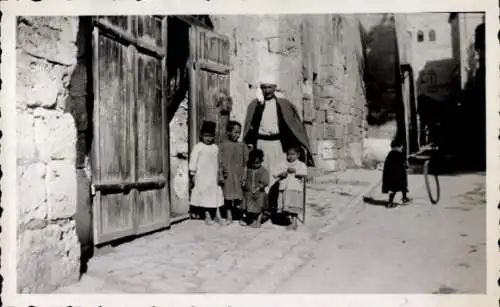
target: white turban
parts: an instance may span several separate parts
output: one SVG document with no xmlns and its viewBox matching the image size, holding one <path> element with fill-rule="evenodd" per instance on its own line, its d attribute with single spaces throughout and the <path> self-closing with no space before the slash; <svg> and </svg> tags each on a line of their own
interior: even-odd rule
<svg viewBox="0 0 500 307">
<path fill-rule="evenodd" d="M 271 73 L 267 73 L 265 74 L 261 74 L 259 80 L 260 84 L 266 84 L 273 85 L 277 85 L 277 81 L 275 75 Z"/>
</svg>

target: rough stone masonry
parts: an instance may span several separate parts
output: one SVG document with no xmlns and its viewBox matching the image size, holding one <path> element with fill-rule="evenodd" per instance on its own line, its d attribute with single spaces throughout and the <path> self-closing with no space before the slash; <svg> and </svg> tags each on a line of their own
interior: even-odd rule
<svg viewBox="0 0 500 307">
<path fill-rule="evenodd" d="M 78 280 L 79 274 L 80 246 L 75 229 L 75 222 L 73 218 L 77 205 L 76 147 L 77 133 L 74 117 L 65 111 L 70 77 L 76 65 L 77 53 L 76 41 L 78 25 L 78 17 L 22 17 L 18 19 L 16 54 L 17 81 L 16 85 L 17 141 L 17 203 L 18 217 L 17 240 L 17 252 L 18 292 L 45 292 Z"/>
</svg>

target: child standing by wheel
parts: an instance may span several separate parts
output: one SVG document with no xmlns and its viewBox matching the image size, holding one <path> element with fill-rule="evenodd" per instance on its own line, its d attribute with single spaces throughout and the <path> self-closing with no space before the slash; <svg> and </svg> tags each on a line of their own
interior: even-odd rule
<svg viewBox="0 0 500 307">
<path fill-rule="evenodd" d="M 196 144 L 193 149 L 190 157 L 189 166 L 191 184 L 193 187 L 190 200 L 192 206 L 201 207 L 204 212 L 204 217 L 206 225 L 212 225 L 214 221 L 211 216 L 210 211 L 215 210 L 215 222 L 220 224 L 225 224 L 221 217 L 219 208 L 222 206 L 223 200 L 222 191 L 218 181 L 218 146 L 214 144 L 216 123 L 212 122 L 206 121 L 202 123 L 201 134 L 201 141 Z"/>
<path fill-rule="evenodd" d="M 274 177 L 279 179 L 278 211 L 284 212 L 287 216 L 290 223 L 288 227 L 290 229 L 296 230 L 298 226 L 297 220 L 299 215 L 303 209 L 304 180 L 307 175 L 307 165 L 299 160 L 300 148 L 296 147 L 292 147 L 287 150 L 286 156 L 286 160 L 281 163 L 275 172 Z"/>
<path fill-rule="evenodd" d="M 402 200 L 404 205 L 408 203 L 412 200 L 406 196 L 408 192 L 407 168 L 406 159 L 403 152 L 404 148 L 400 142 L 393 140 L 391 143 L 391 150 L 387 156 L 384 163 L 382 182 L 382 193 L 385 194 L 389 193 L 389 200 L 386 206 L 387 208 L 391 208 L 395 207 L 394 199 L 396 192 L 401 192 L 403 197 Z"/>
<path fill-rule="evenodd" d="M 263 213 L 266 203 L 266 199 L 267 195 L 265 191 L 266 188 L 269 184 L 269 173 L 267 169 L 262 166 L 264 155 L 263 151 L 259 149 L 255 149 L 250 152 L 248 162 L 248 167 L 246 173 L 245 180 L 243 183 L 243 205 L 245 212 L 245 218 L 239 222 L 243 226 L 250 225 L 258 229 L 261 225 Z"/>
<path fill-rule="evenodd" d="M 243 196 L 243 180 L 246 174 L 246 165 L 248 157 L 248 145 L 238 142 L 241 132 L 241 123 L 234 121 L 229 121 L 227 127 L 227 132 L 228 140 L 220 144 L 219 153 L 219 180 L 223 188 L 224 200 L 224 205 L 227 215 L 227 219 L 230 224 L 233 220 L 233 218 L 240 219 L 242 214 L 241 207 Z"/>
</svg>

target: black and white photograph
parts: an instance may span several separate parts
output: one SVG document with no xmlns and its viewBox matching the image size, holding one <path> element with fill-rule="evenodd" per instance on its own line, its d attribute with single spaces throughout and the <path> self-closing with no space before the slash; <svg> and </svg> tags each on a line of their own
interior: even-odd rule
<svg viewBox="0 0 500 307">
<path fill-rule="evenodd" d="M 487 285 L 487 263 L 487 237 L 486 12 L 451 12 L 280 14 L 173 14 L 15 15 L 15 75 L 15 145 L 16 193 L 9 209 L 16 218 L 12 246 L 16 246 L 15 283 L 12 288 L 18 294 L 396 294 L 487 294 Z"/>
</svg>

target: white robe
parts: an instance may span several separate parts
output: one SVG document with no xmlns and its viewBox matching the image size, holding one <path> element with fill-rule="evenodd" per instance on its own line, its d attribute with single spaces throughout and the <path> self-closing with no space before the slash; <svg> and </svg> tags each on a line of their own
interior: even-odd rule
<svg viewBox="0 0 500 307">
<path fill-rule="evenodd" d="M 209 145 L 199 142 L 194 147 L 190 157 L 189 166 L 190 173 L 194 174 L 194 187 L 191 193 L 190 203 L 194 206 L 209 208 L 217 208 L 223 205 L 223 195 L 221 187 L 218 184 L 218 146 L 214 144 Z"/>
</svg>

